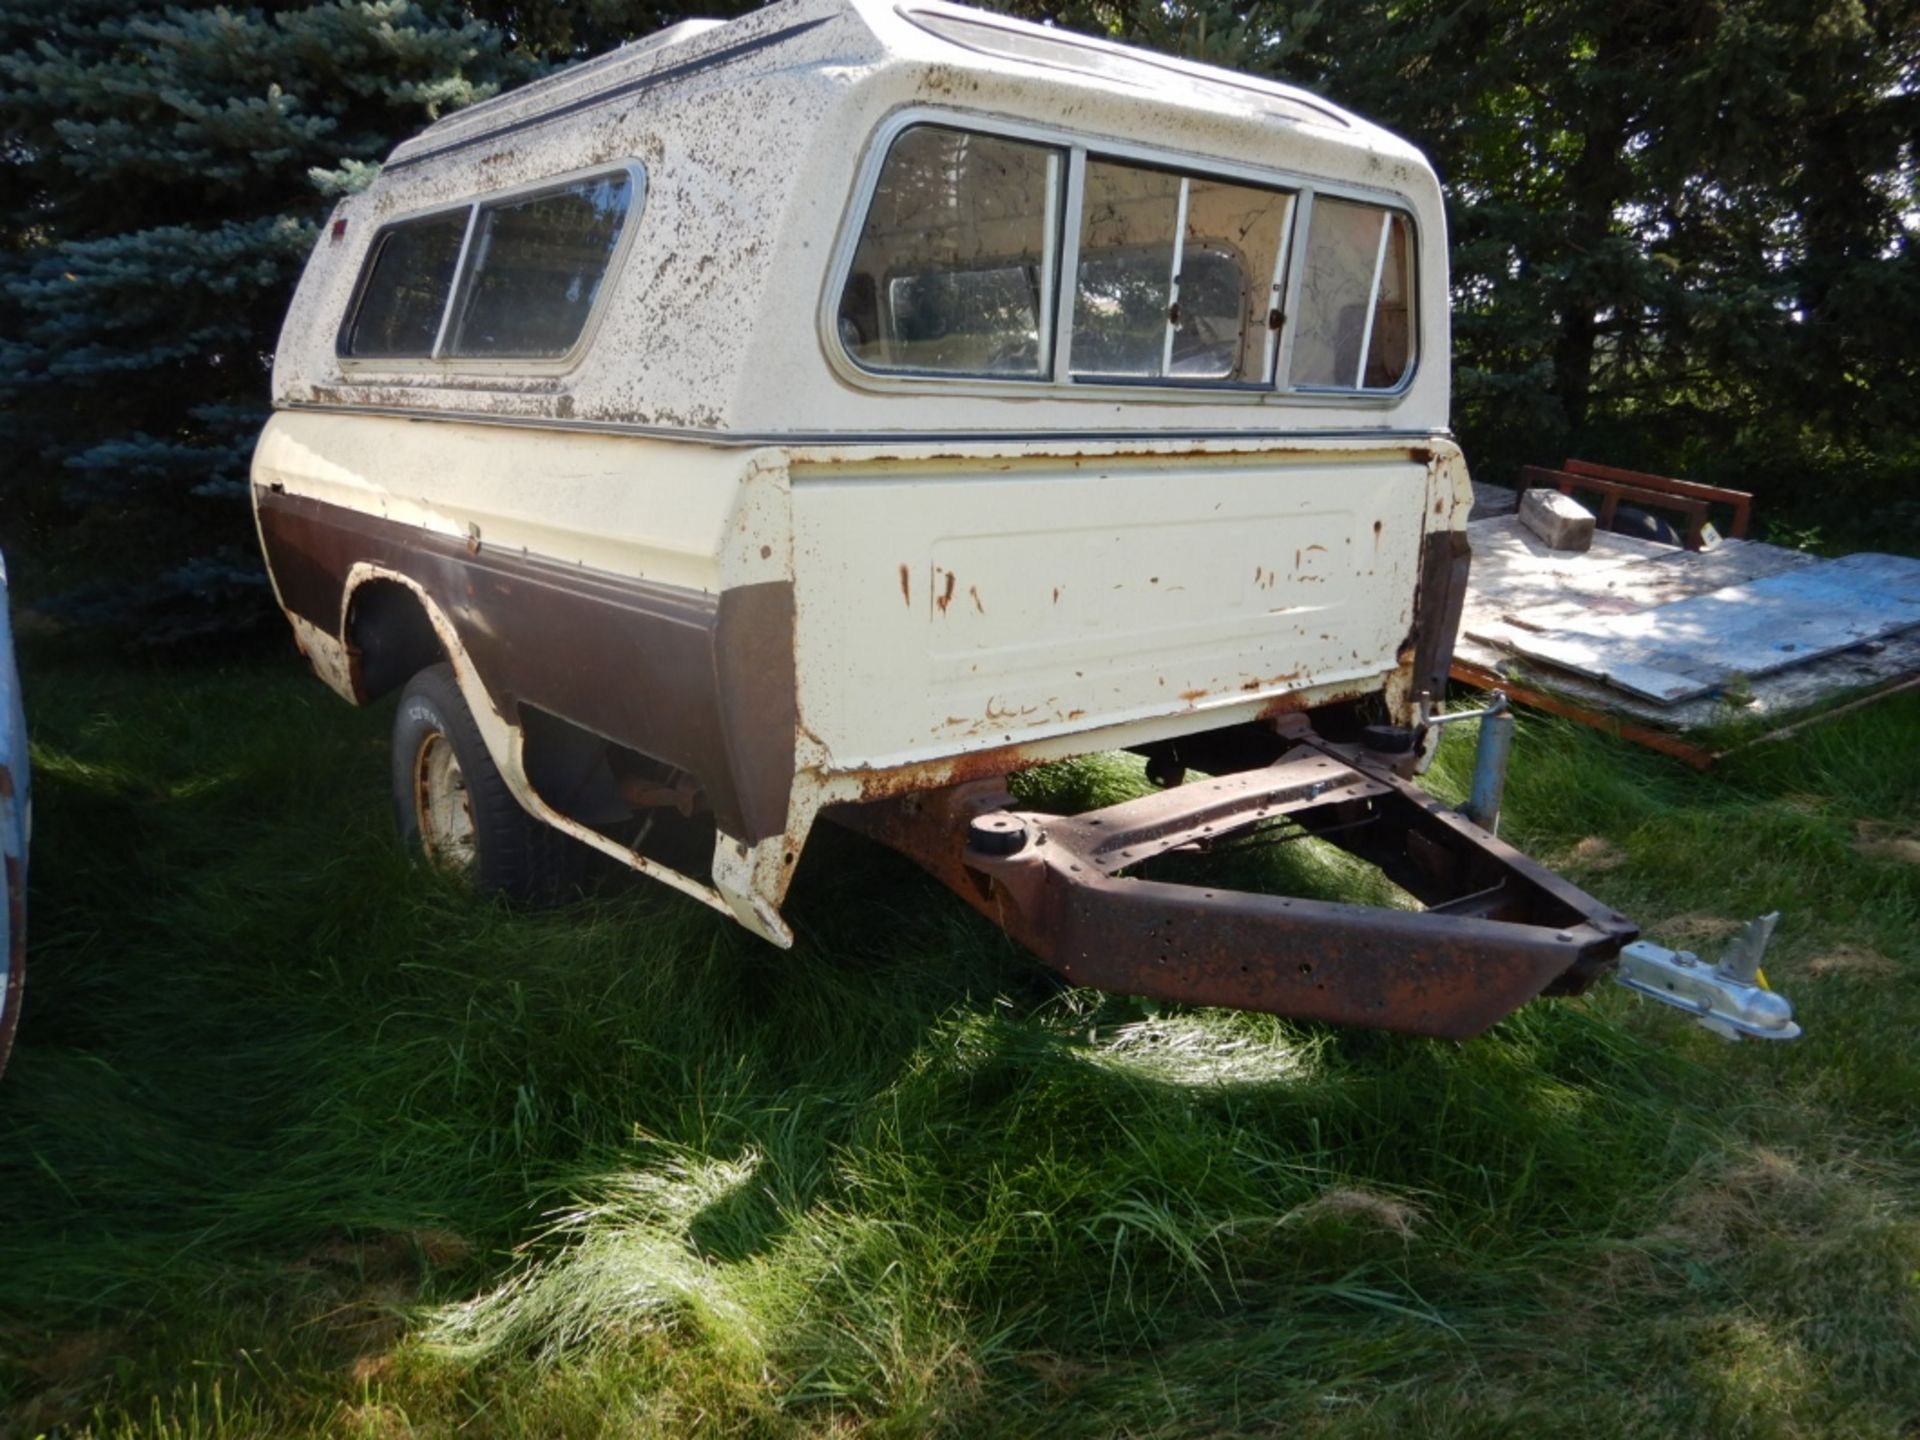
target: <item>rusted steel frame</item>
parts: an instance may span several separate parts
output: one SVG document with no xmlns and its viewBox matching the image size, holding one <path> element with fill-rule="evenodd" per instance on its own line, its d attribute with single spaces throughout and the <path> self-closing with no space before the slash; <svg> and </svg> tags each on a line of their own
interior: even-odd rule
<svg viewBox="0 0 1920 1440">
<path fill-rule="evenodd" d="M 1709 502 L 1726 504 L 1734 511 L 1729 533 L 1734 538 L 1746 538 L 1750 522 L 1753 493 L 1692 481 L 1640 472 L 1569 458 L 1561 468 L 1564 472 L 1580 476 L 1600 479 Z"/>
<path fill-rule="evenodd" d="M 1721 753 L 1690 742 L 1677 735 L 1638 724 L 1519 683 L 1482 666 L 1456 659 L 1451 666 L 1451 679 L 1485 690 L 1502 689 L 1512 701 L 1564 718 L 1670 756 L 1700 771 L 1709 770 L 1721 757 Z"/>
<path fill-rule="evenodd" d="M 1703 547 L 1708 508 L 1704 501 L 1587 475 L 1577 475 L 1528 465 L 1520 471 L 1521 489 L 1535 488 L 1554 489 L 1571 497 L 1578 489 L 1594 492 L 1604 497 L 1598 523 L 1602 530 L 1611 530 L 1619 502 L 1624 500 L 1686 515 L 1688 524 L 1685 548 L 1696 551 Z"/>
<path fill-rule="evenodd" d="M 1069 818 L 1017 810 L 1004 788 L 987 781 L 838 810 L 833 817 L 909 855 L 1071 981 L 1116 992 L 1456 1039 L 1474 1036 L 1547 989 L 1582 989 L 1637 933 L 1632 924 L 1373 762 L 1339 748 L 1309 740 L 1260 773 L 1228 776 Z M 1355 809 L 1368 809 L 1383 838 L 1372 849 L 1421 848 L 1457 863 L 1402 866 L 1426 899 L 1466 906 L 1460 913 L 1404 911 L 1133 878 L 1119 872 L 1169 850 L 1207 842 L 1286 815 L 1342 845 Z M 1470 912 L 1484 905 L 1520 920 Z M 986 853 L 988 839 L 1012 853 Z"/>
<path fill-rule="evenodd" d="M 1547 713 L 1552 713 L 1677 759 L 1703 772 L 1727 757 L 1759 745 L 1785 739 L 1908 690 L 1920 688 L 1920 674 L 1908 673 L 1887 678 L 1842 705 L 1750 737 L 1722 751 L 1694 744 L 1673 733 L 1650 728 L 1514 682 L 1491 670 L 1456 658 L 1451 667 L 1451 679 L 1480 689 L 1504 691 L 1512 700 Z"/>
<path fill-rule="evenodd" d="M 1051 818 L 1046 825 L 1051 842 L 1070 848 L 1103 873 L 1114 873 L 1175 849 L 1209 842 L 1268 820 L 1309 808 L 1356 801 L 1385 793 L 1387 788 L 1325 754 L 1294 752 L 1265 767 L 1183 784 L 1080 816 Z"/>
</svg>

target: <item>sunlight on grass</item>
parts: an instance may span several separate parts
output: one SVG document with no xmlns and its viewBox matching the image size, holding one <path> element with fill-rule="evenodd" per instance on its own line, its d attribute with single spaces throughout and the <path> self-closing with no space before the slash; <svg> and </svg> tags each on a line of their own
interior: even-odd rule
<svg viewBox="0 0 1920 1440">
<path fill-rule="evenodd" d="M 76 787 L 107 794 L 129 793 L 143 788 L 142 778 L 128 767 L 85 760 L 75 755 L 36 741 L 30 747 L 30 763 L 35 778 L 46 777 L 47 781 L 63 781 Z"/>
<path fill-rule="evenodd" d="M 1065 986 L 912 866 L 846 834 L 826 834 L 795 882 L 796 949 L 776 953 L 694 903 L 622 882 L 549 913 L 511 913 L 406 863 L 387 819 L 386 714 L 333 706 L 295 669 L 167 674 L 41 659 L 33 675 L 38 768 L 33 987 L 0 1103 L 0 1432 L 37 1436 L 802 1436 L 1637 1435 L 1898 1435 L 1920 1409 L 1920 1157 L 1911 1099 L 1920 1087 L 1920 884 L 1884 844 L 1920 815 L 1920 702 L 1879 706 L 1700 776 L 1572 727 L 1522 716 L 1503 833 L 1623 909 L 1714 948 L 1729 922 L 1777 905 L 1788 913 L 1769 961 L 1810 1032 L 1794 1047 L 1730 1046 L 1614 988 L 1528 1007 L 1473 1043 L 1453 1045 L 1131 1000 Z M 1313 844 L 1197 861 L 1247 885 L 1378 900 L 1343 855 Z M 1137 757 L 1094 757 L 1016 779 L 1033 804 L 1068 809 L 1147 791 Z M 1444 745 L 1435 788 L 1463 783 L 1471 739 Z"/>
<path fill-rule="evenodd" d="M 1317 1068 L 1319 1045 L 1310 1037 L 1286 1032 L 1279 1026 L 1244 1027 L 1224 1025 L 1211 1015 L 1174 1015 L 1122 1025 L 1104 1032 L 1087 1054 L 1090 1062 L 1113 1071 L 1176 1085 L 1203 1086 L 1249 1082 L 1282 1081 L 1310 1076 Z"/>
<path fill-rule="evenodd" d="M 637 1329 L 668 1324 L 690 1326 L 708 1339 L 756 1354 L 760 1347 L 759 1321 L 729 1290 L 722 1270 L 699 1253 L 689 1231 L 699 1214 L 752 1182 L 761 1158 L 749 1150 L 729 1162 L 700 1157 L 670 1146 L 665 1150 L 653 1166 L 602 1178 L 593 1200 L 558 1216 L 534 1245 L 555 1253 L 531 1264 L 492 1292 L 440 1309 L 427 1320 L 422 1333 L 426 1343 L 470 1358 L 517 1348 L 553 1358 L 576 1348 L 626 1345 Z"/>
</svg>

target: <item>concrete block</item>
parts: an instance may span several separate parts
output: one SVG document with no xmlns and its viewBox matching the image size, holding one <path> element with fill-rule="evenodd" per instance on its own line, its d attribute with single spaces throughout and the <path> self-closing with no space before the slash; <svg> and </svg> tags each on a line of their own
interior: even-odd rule
<svg viewBox="0 0 1920 1440">
<path fill-rule="evenodd" d="M 1534 488 L 1526 491 L 1521 498 L 1518 512 L 1521 523 L 1555 550 L 1585 551 L 1591 548 L 1595 527 L 1595 515 L 1572 497 L 1551 490 Z"/>
</svg>

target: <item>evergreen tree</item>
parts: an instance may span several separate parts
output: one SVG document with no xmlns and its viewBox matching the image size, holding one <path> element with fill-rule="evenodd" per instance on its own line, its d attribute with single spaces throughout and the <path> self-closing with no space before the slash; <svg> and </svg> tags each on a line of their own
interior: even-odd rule
<svg viewBox="0 0 1920 1440">
<path fill-rule="evenodd" d="M 1868 517 L 1878 542 L 1920 545 L 1920 364 L 1910 338 L 1920 327 L 1920 0 L 1046 0 L 998 0 L 1027 15 L 1307 85 L 1408 135 L 1435 159 L 1449 198 L 1455 320 L 1456 426 L 1483 476 L 1576 453 L 1746 485 L 1805 518 Z M 364 183 L 392 144 L 442 112 L 686 16 L 653 0 L 271 0 L 244 8 L 154 0 L 0 0 L 0 439 L 11 456 L 0 542 L 32 522 L 63 537 L 70 573 L 112 577 L 90 593 L 94 612 L 161 640 L 225 628 L 267 609 L 242 497 L 247 455 L 265 413 L 270 352 L 294 280 L 332 193 Z M 695 8 L 722 17 L 752 7 L 749 0 Z"/>
<path fill-rule="evenodd" d="M 265 416 L 272 345 L 293 284 L 333 193 L 362 183 L 394 141 L 442 113 L 527 76 L 536 63 L 497 28 L 437 0 L 343 0 L 240 8 L 98 0 L 0 0 L 0 110 L 9 140 L 0 157 L 0 395 L 2 438 L 16 461 L 7 508 L 9 530 L 27 510 L 83 547 L 82 564 L 103 578 L 74 607 L 162 642 L 254 622 L 267 606 L 242 498 L 251 445 Z"/>
<path fill-rule="evenodd" d="M 1454 307 L 1456 422 L 1478 473 L 1504 479 L 1523 463 L 1557 463 L 1571 453 L 1726 481 L 1767 494 L 1773 511 L 1843 529 L 1856 519 L 1860 539 L 1920 547 L 1920 504 L 1911 487 L 1920 462 L 1920 370 L 1910 338 L 1920 327 L 1920 2 L 1907 0 L 1286 0 L 1008 0 L 1020 12 L 1304 84 L 1409 136 L 1433 158 L 1448 195 Z"/>
</svg>

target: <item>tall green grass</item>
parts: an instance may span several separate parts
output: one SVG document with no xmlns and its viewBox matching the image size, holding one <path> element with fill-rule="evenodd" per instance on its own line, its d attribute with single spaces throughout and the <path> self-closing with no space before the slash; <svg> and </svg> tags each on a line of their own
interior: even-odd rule
<svg viewBox="0 0 1920 1440">
<path fill-rule="evenodd" d="M 38 651 L 29 657 L 37 804 L 29 1007 L 0 1098 L 0 1436 L 1142 1435 L 1911 1435 L 1920 1418 L 1920 1230 L 1915 1191 L 1920 872 L 1903 843 L 1920 820 L 1920 704 L 1908 697 L 1742 756 L 1708 776 L 1536 716 L 1522 720 L 1505 833 L 1664 935 L 1708 948 L 1729 922 L 1777 905 L 1788 913 L 1768 969 L 1809 1026 L 1795 1047 L 1730 1046 L 1617 990 L 1534 1006 L 1470 1045 L 1437 1044 L 1067 990 L 961 903 L 899 859 L 831 830 L 808 849 L 790 910 L 802 943 L 783 954 L 665 891 L 624 883 L 550 914 L 509 914 L 405 862 L 386 815 L 385 712 L 353 713 L 292 667 L 162 672 Z M 1117 760 L 1061 767 L 1038 785 L 1108 799 L 1142 782 Z M 1360 880 L 1308 850 L 1294 861 L 1304 883 L 1348 891 Z M 1452 740 L 1431 783 L 1457 794 L 1472 745 Z"/>
</svg>

